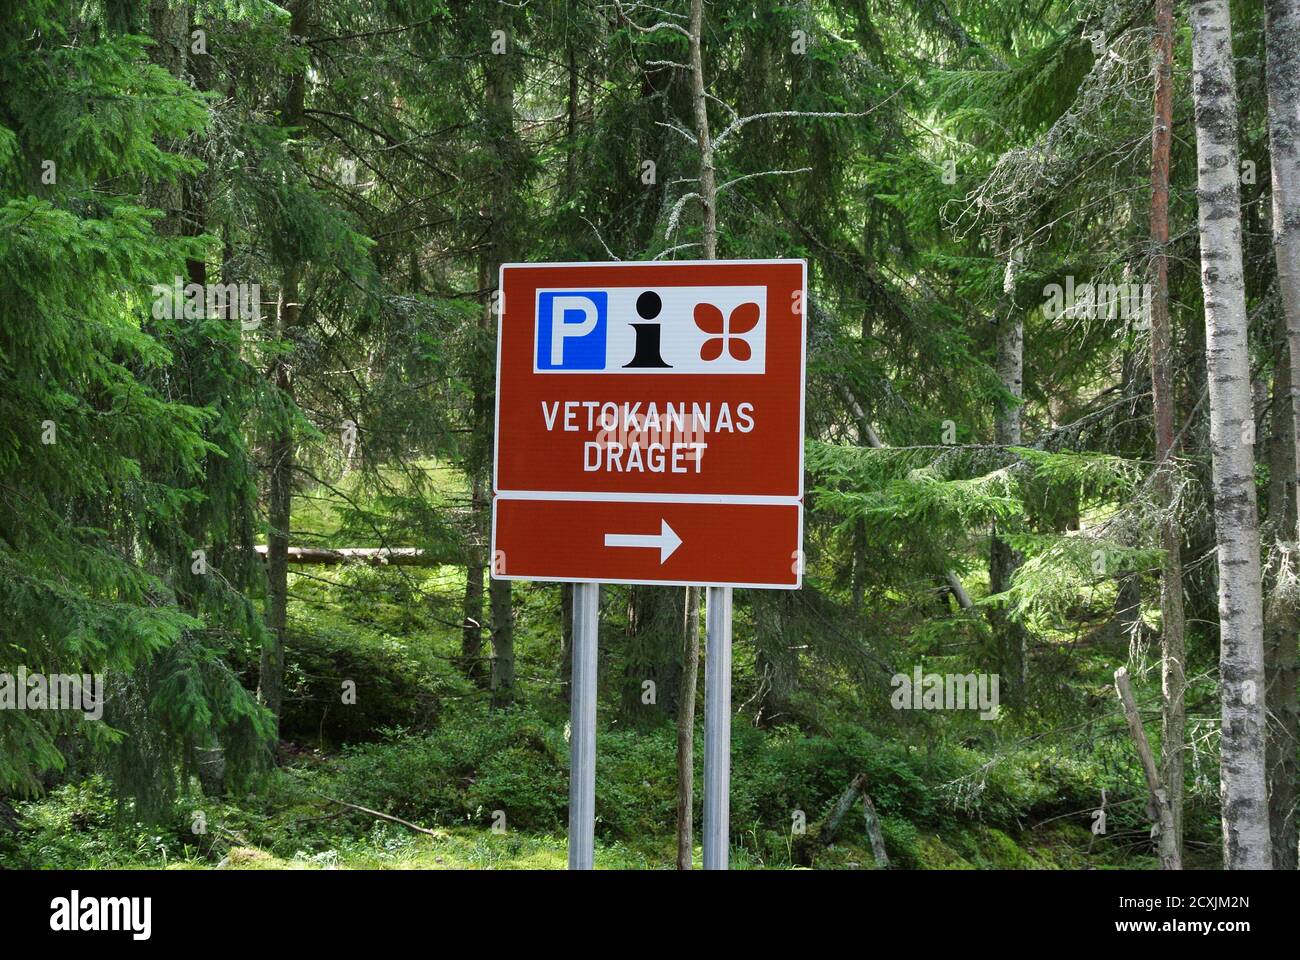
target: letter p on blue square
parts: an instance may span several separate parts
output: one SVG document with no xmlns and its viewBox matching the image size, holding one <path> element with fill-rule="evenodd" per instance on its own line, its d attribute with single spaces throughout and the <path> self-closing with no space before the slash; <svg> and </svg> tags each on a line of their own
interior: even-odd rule
<svg viewBox="0 0 1300 960">
<path fill-rule="evenodd" d="M 538 370 L 596 371 L 605 369 L 608 319 L 608 291 L 539 291 L 537 305 L 536 361 Z"/>
</svg>

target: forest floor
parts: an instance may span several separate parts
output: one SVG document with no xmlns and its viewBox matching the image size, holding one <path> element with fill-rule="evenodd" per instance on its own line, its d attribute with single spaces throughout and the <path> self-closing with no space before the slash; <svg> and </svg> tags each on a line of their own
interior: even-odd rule
<svg viewBox="0 0 1300 960">
<path fill-rule="evenodd" d="M 514 590 L 518 704 L 507 710 L 491 710 L 486 691 L 465 676 L 459 664 L 464 566 L 449 564 L 420 569 L 306 568 L 292 573 L 286 697 L 279 762 L 270 772 L 220 797 L 206 796 L 195 777 L 148 822 L 114 795 L 105 776 L 74 759 L 42 797 L 13 804 L 18 818 L 0 817 L 0 867 L 298 869 L 561 869 L 566 862 L 568 708 L 559 694 L 560 591 L 554 585 L 522 584 Z M 1032 710 L 1004 711 L 997 720 L 889 709 L 889 684 L 864 694 L 860 681 L 825 671 L 804 675 L 799 724 L 762 728 L 742 712 L 732 720 L 732 868 L 874 868 L 860 813 L 850 818 L 833 845 L 803 843 L 800 829 L 815 830 L 853 778 L 865 775 L 893 866 L 914 869 L 1129 869 L 1155 866 L 1140 772 L 1115 703 L 1110 677 L 1128 642 L 1099 630 L 1074 645 L 1070 666 Z M 629 706 L 626 605 L 611 593 L 602 627 L 597 787 L 597 867 L 615 869 L 671 868 L 675 862 L 676 735 L 671 710 Z M 1189 866 L 1217 866 L 1212 757 L 1194 757 L 1187 821 Z M 737 605 L 734 703 L 751 703 L 758 687 L 751 643 L 752 615 Z M 306 499 L 298 515 L 307 529 L 329 532 L 324 545 L 370 545 L 339 532 L 339 517 L 320 499 Z M 916 655 L 930 668 L 972 669 L 956 656 L 930 647 Z M 255 687 L 258 649 L 250 641 L 242 669 Z M 351 804 L 406 821 L 430 834 L 344 805 Z M 448 476 L 448 498 L 458 495 L 456 477 Z"/>
<path fill-rule="evenodd" d="M 322 849 L 272 852 L 283 844 L 268 841 L 271 850 L 258 845 L 258 839 L 224 827 L 179 843 L 174 832 L 148 828 L 107 825 L 92 838 L 89 823 L 70 824 L 67 807 L 61 801 L 48 801 L 24 809 L 26 837 L 14 852 L 13 866 L 73 869 L 230 869 L 234 870 L 361 869 L 565 869 L 567 853 L 565 836 L 553 834 L 497 833 L 491 829 L 463 827 L 434 830 L 435 836 L 421 835 L 398 825 L 376 822 L 368 831 L 340 832 Z M 1135 856 L 1120 862 L 1088 855 L 1088 832 L 1075 827 L 1050 826 L 1015 837 L 993 827 L 978 827 L 955 838 L 931 834 L 918 835 L 916 848 L 924 857 L 913 866 L 919 869 L 1026 869 L 1147 868 L 1155 865 L 1151 857 Z M 636 848 L 617 842 L 597 842 L 595 856 L 597 869 L 668 869 L 674 865 L 672 837 L 661 837 L 655 849 Z M 813 864 L 817 869 L 871 869 L 876 866 L 869 847 L 863 841 L 831 845 L 819 853 Z M 731 869 L 800 868 L 788 862 L 764 863 L 742 847 L 732 848 Z M 695 866 L 700 867 L 700 849 L 696 846 Z"/>
<path fill-rule="evenodd" d="M 483 810 L 479 822 L 443 827 L 407 826 L 341 805 L 328 797 L 341 783 L 325 771 L 340 758 L 318 755 L 313 760 L 276 771 L 263 794 L 241 800 L 178 800 L 175 816 L 160 824 L 134 823 L 122 815 L 105 780 L 97 776 L 56 789 L 42 799 L 17 804 L 19 827 L 0 833 L 0 864 L 29 868 L 294 870 L 310 869 L 563 869 L 567 863 L 564 830 L 536 831 L 487 826 L 493 813 Z M 1047 817 L 1033 823 L 996 825 L 957 819 L 937 828 L 917 827 L 892 816 L 886 820 L 893 866 L 916 869 L 1145 869 L 1156 865 L 1143 831 L 1123 830 L 1096 837 L 1076 818 Z M 755 832 L 732 844 L 731 868 L 873 869 L 877 866 L 861 828 L 846 828 L 842 842 L 816 847 L 813 857 L 795 863 L 793 834 L 781 842 Z M 595 863 L 599 869 L 671 869 L 675 863 L 673 835 L 662 831 L 633 842 L 601 837 L 596 844 Z M 1214 867 L 1217 854 L 1195 844 L 1189 855 L 1189 866 Z"/>
</svg>

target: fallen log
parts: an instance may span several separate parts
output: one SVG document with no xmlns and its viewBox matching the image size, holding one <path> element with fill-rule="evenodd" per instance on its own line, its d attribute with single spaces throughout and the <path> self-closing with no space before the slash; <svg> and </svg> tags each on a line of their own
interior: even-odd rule
<svg viewBox="0 0 1300 960">
<path fill-rule="evenodd" d="M 840 797 L 823 823 L 812 826 L 805 835 L 796 839 L 793 849 L 793 855 L 796 862 L 809 867 L 813 858 L 814 848 L 827 846 L 832 843 L 857 798 L 861 798 L 865 826 L 877 869 L 887 869 L 891 865 L 885 846 L 878 816 L 866 790 L 867 776 L 860 773 L 849 785 Z"/>
<path fill-rule="evenodd" d="M 431 553 L 419 548 L 340 548 L 288 547 L 287 552 L 287 563 L 298 565 L 336 565 L 352 563 L 362 563 L 374 566 L 403 566 L 422 567 L 439 565 L 442 561 Z M 266 558 L 269 549 L 267 545 L 256 545 L 254 549 L 261 558 Z"/>
<path fill-rule="evenodd" d="M 868 795 L 863 791 L 862 798 L 865 824 L 875 860 L 879 869 L 886 869 L 890 867 L 890 861 L 885 847 L 883 835 L 875 809 Z"/>
</svg>

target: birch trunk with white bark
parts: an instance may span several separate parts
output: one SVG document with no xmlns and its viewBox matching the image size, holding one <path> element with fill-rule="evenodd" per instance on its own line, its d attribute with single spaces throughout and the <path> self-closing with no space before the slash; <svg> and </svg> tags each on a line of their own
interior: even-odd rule
<svg viewBox="0 0 1300 960">
<path fill-rule="evenodd" d="M 1287 467 L 1293 494 L 1300 498 L 1300 392 L 1300 2 L 1296 0 L 1268 0 L 1266 31 L 1267 76 L 1272 195 L 1273 237 L 1279 287 L 1285 320 L 1287 375 L 1284 379 L 1290 408 L 1292 449 L 1290 459 L 1279 462 Z M 1267 708 L 1274 719 L 1268 746 L 1269 801 L 1274 867 L 1278 869 L 1297 869 L 1296 790 L 1297 767 L 1296 760 L 1297 737 L 1300 732 L 1300 710 L 1297 703 L 1297 676 L 1300 671 L 1297 649 L 1297 622 L 1292 603 L 1283 603 L 1275 608 L 1289 615 L 1276 619 L 1266 653 Z M 1293 522 L 1277 534 L 1287 540 L 1300 540 Z M 1288 505 L 1293 517 L 1300 517 L 1295 501 Z"/>
<path fill-rule="evenodd" d="M 1239 181 L 1238 112 L 1228 0 L 1192 0 L 1189 14 L 1193 30 L 1193 87 L 1198 165 L 1198 209 L 1210 406 L 1212 469 L 1219 581 L 1221 723 L 1221 811 L 1225 866 L 1230 869 L 1268 869 L 1272 864 L 1266 784 L 1261 566 L 1254 469 L 1254 423 L 1248 354 Z"/>
<path fill-rule="evenodd" d="M 1015 303 L 1016 287 L 1025 252 L 1019 236 L 1009 251 L 1004 280 L 1005 314 L 999 319 L 996 342 L 996 373 L 1010 399 L 999 400 L 995 414 L 995 443 L 1004 446 L 1019 446 L 1022 441 L 1021 400 L 1023 393 L 1023 358 L 1024 338 L 1023 315 Z M 1018 699 L 1027 679 L 1027 634 L 1023 626 L 999 607 L 991 610 L 992 625 L 1001 648 L 1002 667 L 1014 696 Z M 1007 591 L 1022 558 L 999 536 L 995 525 L 990 544 L 990 592 L 995 594 Z"/>
</svg>

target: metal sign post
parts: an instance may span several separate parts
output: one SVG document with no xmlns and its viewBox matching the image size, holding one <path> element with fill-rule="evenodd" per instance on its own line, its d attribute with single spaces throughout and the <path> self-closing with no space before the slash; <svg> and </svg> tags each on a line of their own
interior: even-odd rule
<svg viewBox="0 0 1300 960">
<path fill-rule="evenodd" d="M 707 594 L 706 672 L 705 683 L 705 742 L 702 846 L 704 870 L 726 870 L 728 866 L 729 842 L 729 809 L 732 619 L 732 587 L 709 587 Z"/>
<path fill-rule="evenodd" d="M 568 863 L 571 870 L 591 870 L 594 862 L 594 828 L 598 625 L 599 584 L 594 582 L 574 583 L 571 696 L 569 831 Z"/>
</svg>

